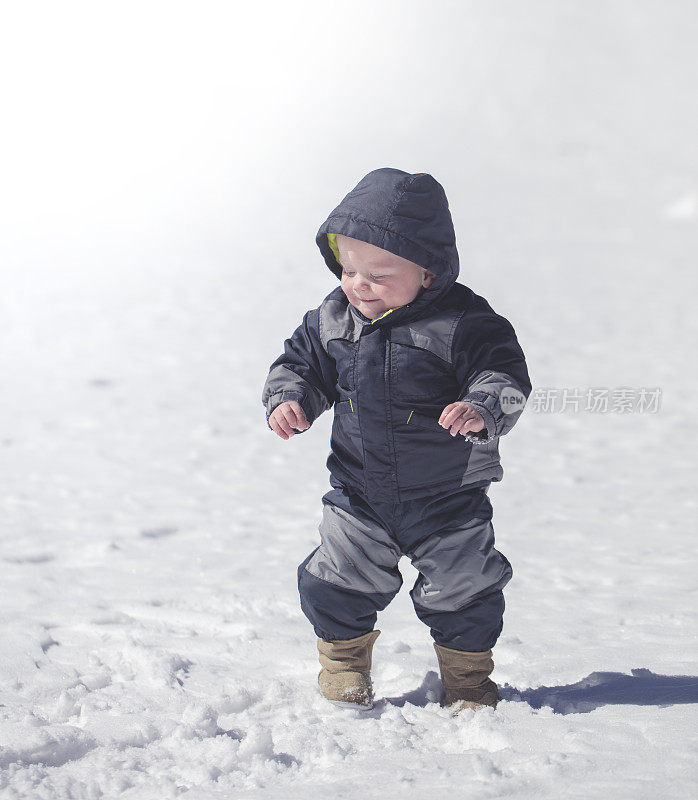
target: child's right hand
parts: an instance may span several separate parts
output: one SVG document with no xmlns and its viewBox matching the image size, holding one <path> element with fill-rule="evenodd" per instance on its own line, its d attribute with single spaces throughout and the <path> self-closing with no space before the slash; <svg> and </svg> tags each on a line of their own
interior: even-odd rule
<svg viewBox="0 0 698 800">
<path fill-rule="evenodd" d="M 268 422 L 274 432 L 283 439 L 286 440 L 295 434 L 294 429 L 301 431 L 308 429 L 310 427 L 302 408 L 297 401 L 286 401 L 278 405 L 268 418 Z"/>
</svg>

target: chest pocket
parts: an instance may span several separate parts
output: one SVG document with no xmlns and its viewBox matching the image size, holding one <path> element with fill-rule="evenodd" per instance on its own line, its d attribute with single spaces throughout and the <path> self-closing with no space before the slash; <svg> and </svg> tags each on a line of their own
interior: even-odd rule
<svg viewBox="0 0 698 800">
<path fill-rule="evenodd" d="M 391 392 L 396 398 L 413 401 L 436 401 L 453 402 L 458 397 L 458 385 L 450 365 L 428 350 L 415 346 L 391 342 Z"/>
</svg>

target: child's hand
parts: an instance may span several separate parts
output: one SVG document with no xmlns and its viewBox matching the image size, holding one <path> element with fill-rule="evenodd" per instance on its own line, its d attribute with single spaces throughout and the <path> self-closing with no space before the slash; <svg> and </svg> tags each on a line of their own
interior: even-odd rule
<svg viewBox="0 0 698 800">
<path fill-rule="evenodd" d="M 471 404 L 464 401 L 457 401 L 446 406 L 441 413 L 439 420 L 439 424 L 446 428 L 450 428 L 451 435 L 455 436 L 459 433 L 464 435 L 469 432 L 476 433 L 482 431 L 485 427 L 484 419 L 481 415 Z"/>
<path fill-rule="evenodd" d="M 298 401 L 287 401 L 278 405 L 270 415 L 268 419 L 268 422 L 274 432 L 283 439 L 286 440 L 294 435 L 294 429 L 302 431 L 310 427 L 303 410 Z"/>
</svg>

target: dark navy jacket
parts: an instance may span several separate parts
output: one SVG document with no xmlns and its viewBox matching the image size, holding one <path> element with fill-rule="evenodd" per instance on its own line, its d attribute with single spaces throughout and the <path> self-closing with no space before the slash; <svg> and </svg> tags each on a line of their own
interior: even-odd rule
<svg viewBox="0 0 698 800">
<path fill-rule="evenodd" d="M 512 428 L 521 413 L 531 390 L 525 359 L 511 324 L 471 289 L 455 282 L 460 269 L 451 215 L 443 188 L 429 173 L 410 174 L 390 167 L 371 171 L 338 205 L 319 229 L 316 240 L 327 265 L 339 279 L 342 269 L 336 258 L 335 234 L 343 234 L 372 244 L 423 266 L 438 277 L 412 301 L 371 321 L 352 306 L 339 286 L 316 308 L 306 312 L 302 323 L 284 345 L 284 353 L 272 364 L 262 394 L 268 417 L 277 405 L 288 400 L 298 400 L 310 424 L 325 410 L 333 408 L 334 417 L 328 466 L 334 481 L 377 501 L 399 502 L 483 481 L 500 481 L 503 474 L 498 451 L 498 439 Z M 453 436 L 437 423 L 443 407 L 457 400 L 468 401 L 482 414 L 487 429 L 479 433 Z"/>
</svg>

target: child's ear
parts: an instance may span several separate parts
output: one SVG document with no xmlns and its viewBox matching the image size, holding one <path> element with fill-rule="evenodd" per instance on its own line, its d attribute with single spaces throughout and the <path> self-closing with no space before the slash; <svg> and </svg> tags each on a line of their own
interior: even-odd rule
<svg viewBox="0 0 698 800">
<path fill-rule="evenodd" d="M 433 282 L 436 278 L 436 275 L 425 269 L 423 269 L 422 280 L 422 286 L 427 289 Z"/>
</svg>

